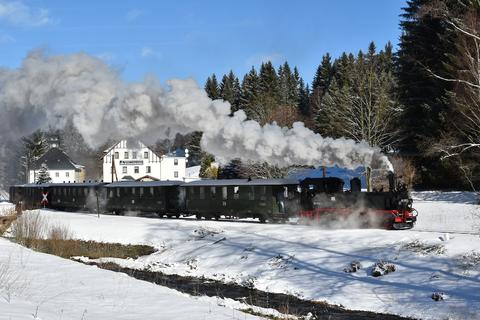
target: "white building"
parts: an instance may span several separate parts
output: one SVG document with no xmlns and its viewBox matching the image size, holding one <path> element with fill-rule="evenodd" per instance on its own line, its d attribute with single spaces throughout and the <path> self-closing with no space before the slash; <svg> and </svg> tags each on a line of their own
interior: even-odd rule
<svg viewBox="0 0 480 320">
<path fill-rule="evenodd" d="M 83 181 L 85 178 L 85 171 L 84 167 L 75 163 L 61 150 L 57 148 L 51 148 L 36 161 L 34 162 L 29 171 L 29 176 L 28 183 L 36 183 L 39 172 L 42 165 L 46 165 L 52 183 L 70 183 Z"/>
<path fill-rule="evenodd" d="M 108 182 L 124 180 L 184 180 L 186 175 L 186 164 L 188 155 L 187 151 L 168 154 L 160 156 L 156 154 L 149 148 L 141 142 L 127 140 L 123 140 L 105 151 L 103 159 L 103 181 Z"/>
</svg>

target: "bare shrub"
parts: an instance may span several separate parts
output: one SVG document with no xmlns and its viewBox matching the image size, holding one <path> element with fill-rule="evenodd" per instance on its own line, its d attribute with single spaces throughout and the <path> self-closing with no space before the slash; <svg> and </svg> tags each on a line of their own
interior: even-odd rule
<svg viewBox="0 0 480 320">
<path fill-rule="evenodd" d="M 433 254 L 440 255 L 445 253 L 445 248 L 443 244 L 428 244 L 417 239 L 413 241 L 405 244 L 402 248 L 410 251 L 424 255 Z"/>
<path fill-rule="evenodd" d="M 0 261 L 0 297 L 4 299 L 9 303 L 13 294 L 18 293 L 26 287 L 26 282 L 22 279 L 20 274 L 16 268 L 12 266 L 11 257 L 10 257 L 4 261 Z"/>
<path fill-rule="evenodd" d="M 41 239 L 47 235 L 48 226 L 48 222 L 46 218 L 37 212 L 33 212 L 24 214 L 16 219 L 14 223 L 12 223 L 11 230 L 11 234 L 16 242 L 28 247 L 31 247 L 35 239 Z"/>
</svg>

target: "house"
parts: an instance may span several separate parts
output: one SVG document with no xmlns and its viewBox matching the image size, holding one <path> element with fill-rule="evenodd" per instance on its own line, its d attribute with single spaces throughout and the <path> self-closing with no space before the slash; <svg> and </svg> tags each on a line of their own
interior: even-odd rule
<svg viewBox="0 0 480 320">
<path fill-rule="evenodd" d="M 74 163 L 60 148 L 52 147 L 37 160 L 33 164 L 30 168 L 28 182 L 33 183 L 37 182 L 41 167 L 46 167 L 52 183 L 75 182 L 83 181 L 85 178 L 85 170 L 84 166 Z"/>
<path fill-rule="evenodd" d="M 166 180 L 184 180 L 186 175 L 186 166 L 188 155 L 188 150 L 180 150 L 160 156 L 140 141 L 128 140 L 125 139 L 112 146 L 104 152 L 103 160 L 103 181 L 108 182 L 124 180 L 139 180 L 143 181 Z"/>
</svg>

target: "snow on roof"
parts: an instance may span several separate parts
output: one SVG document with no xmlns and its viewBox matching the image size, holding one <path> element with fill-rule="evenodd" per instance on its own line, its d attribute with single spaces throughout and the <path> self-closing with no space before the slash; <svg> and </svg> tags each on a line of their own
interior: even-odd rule
<svg viewBox="0 0 480 320">
<path fill-rule="evenodd" d="M 201 166 L 199 165 L 197 166 L 187 167 L 186 170 L 186 177 L 189 178 L 199 178 L 200 170 Z"/>
<path fill-rule="evenodd" d="M 259 185 L 257 186 L 266 185 L 297 185 L 299 182 L 295 179 L 250 179 L 252 180 L 246 179 L 227 179 L 215 180 L 201 180 L 190 182 L 185 184 L 185 186 L 240 186 L 238 185 L 250 186 Z"/>
<path fill-rule="evenodd" d="M 172 186 L 181 185 L 185 183 L 181 181 L 173 181 L 167 180 L 165 181 L 126 181 L 114 182 L 107 185 L 106 186 L 107 188 L 116 187 L 151 187 L 168 186 Z"/>
</svg>

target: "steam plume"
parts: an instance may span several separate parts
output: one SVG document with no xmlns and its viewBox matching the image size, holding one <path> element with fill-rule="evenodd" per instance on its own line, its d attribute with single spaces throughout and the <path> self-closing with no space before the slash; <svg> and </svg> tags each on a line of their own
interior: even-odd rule
<svg viewBox="0 0 480 320">
<path fill-rule="evenodd" d="M 135 137 L 144 140 L 173 137 L 177 133 L 183 134 L 194 131 L 200 131 L 204 133 L 201 143 L 202 149 L 215 155 L 217 159 L 224 162 L 236 158 L 285 166 L 292 165 L 337 166 L 351 168 L 366 165 L 376 168 L 391 169 L 391 165 L 378 148 L 371 148 L 366 142 L 357 143 L 352 140 L 324 138 L 308 129 L 300 122 L 295 123 L 291 129 L 279 127 L 275 124 L 268 124 L 262 127 L 255 121 L 247 120 L 244 111 L 238 111 L 230 118 L 230 104 L 220 100 L 211 100 L 193 79 L 182 80 L 174 79 L 167 82 L 168 88 L 164 89 L 155 78 L 151 77 L 140 83 L 124 83 L 117 72 L 100 60 L 84 53 L 61 56 L 50 56 L 41 51 L 33 51 L 24 60 L 20 68 L 11 70 L 0 70 L 0 111 L 2 115 L 0 137 L 19 137 L 40 128 L 52 127 L 61 129 L 70 118 L 87 143 L 95 147 L 110 138 L 118 139 Z"/>
</svg>

